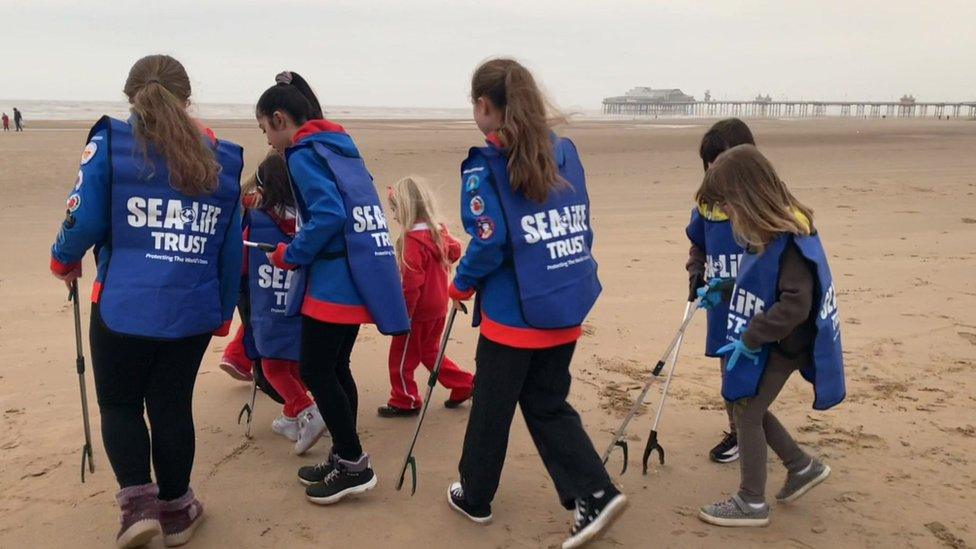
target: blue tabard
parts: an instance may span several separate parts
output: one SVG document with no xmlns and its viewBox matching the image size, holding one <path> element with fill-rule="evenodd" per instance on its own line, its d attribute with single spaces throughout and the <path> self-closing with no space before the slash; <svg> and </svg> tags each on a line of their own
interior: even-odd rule
<svg viewBox="0 0 976 549">
<path fill-rule="evenodd" d="M 516 278 L 522 315 L 528 326 L 540 329 L 562 329 L 581 325 L 602 291 L 597 274 L 597 264 L 591 253 L 593 233 L 590 227 L 590 206 L 583 167 L 573 143 L 567 138 L 556 138 L 554 144 L 560 175 L 568 185 L 551 189 L 545 203 L 539 204 L 512 190 L 508 174 L 507 158 L 495 147 L 472 148 L 469 158 L 480 153 L 490 164 L 492 175 L 491 182 L 502 206 Z"/>
<path fill-rule="evenodd" d="M 101 317 L 109 329 L 118 333 L 158 339 L 174 339 L 211 332 L 222 325 L 221 296 L 218 266 L 221 248 L 238 207 L 243 156 L 242 147 L 220 140 L 212 148 L 221 168 L 218 188 L 213 194 L 193 197 L 182 194 L 171 187 L 166 160 L 148 144 L 146 154 L 134 138 L 132 126 L 128 123 L 104 116 L 91 130 L 89 137 L 106 128 L 111 167 L 111 255 L 99 300 Z"/>
<path fill-rule="evenodd" d="M 721 278 L 735 278 L 738 271 L 738 265 L 742 258 L 743 247 L 734 240 L 731 222 L 726 219 L 713 220 L 703 216 L 698 208 L 693 208 L 690 222 L 686 231 L 690 241 L 706 254 L 705 273 L 706 280 L 716 277 Z M 717 350 L 726 343 L 728 308 L 728 302 L 723 300 L 715 306 L 707 310 L 707 329 L 705 355 L 718 358 Z"/>
<path fill-rule="evenodd" d="M 299 357 L 301 333 L 301 316 L 287 316 L 287 301 L 294 272 L 277 268 L 269 263 L 265 252 L 256 248 L 248 248 L 248 281 L 250 305 L 250 326 L 258 358 L 298 361 Z M 253 209 L 245 211 L 245 216 L 249 218 L 249 236 L 252 241 L 271 244 L 290 243 L 292 238 L 285 234 L 268 214 L 261 210 Z"/>
<path fill-rule="evenodd" d="M 347 218 L 344 235 L 346 255 L 353 281 L 378 330 L 385 335 L 397 335 L 409 332 L 410 323 L 402 290 L 400 275 L 382 206 L 370 175 L 362 158 L 341 155 L 322 143 L 315 142 L 311 145 L 333 172 L 345 209 Z"/>
<path fill-rule="evenodd" d="M 803 377 L 814 386 L 815 395 L 814 408 L 820 410 L 829 409 L 844 400 L 846 394 L 839 318 L 834 287 L 826 256 L 818 235 L 802 236 L 784 234 L 769 244 L 761 255 L 745 253 L 738 269 L 738 275 L 729 310 L 727 329 L 727 341 L 738 339 L 752 317 L 769 309 L 778 299 L 780 259 L 789 241 L 795 242 L 803 257 L 816 269 L 814 302 L 817 306 L 815 339 L 810 353 L 812 361 L 800 371 Z M 724 376 L 722 390 L 724 398 L 730 401 L 755 396 L 769 356 L 771 345 L 763 345 L 757 366 L 746 360 L 741 360 L 735 368 Z"/>
</svg>

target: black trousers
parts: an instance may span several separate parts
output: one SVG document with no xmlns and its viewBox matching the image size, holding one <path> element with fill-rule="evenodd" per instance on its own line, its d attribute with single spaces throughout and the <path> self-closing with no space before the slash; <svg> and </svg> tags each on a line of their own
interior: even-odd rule
<svg viewBox="0 0 976 549">
<path fill-rule="evenodd" d="M 195 434 L 192 412 L 192 397 L 196 376 L 212 334 L 203 334 L 170 341 L 155 340 L 123 335 L 110 331 L 101 320 L 99 308 L 96 303 L 92 309 L 89 335 L 96 392 L 100 412 L 103 443 L 119 484 L 123 488 L 152 482 L 150 472 L 150 458 L 159 488 L 159 499 L 174 500 L 185 494 L 188 488 L 195 452 Z M 148 430 L 144 416 L 144 410 L 149 420 Z"/>
<path fill-rule="evenodd" d="M 516 405 L 520 405 L 529 432 L 554 483 L 561 502 L 567 509 L 573 508 L 576 499 L 606 488 L 612 482 L 582 425 L 579 415 L 567 401 L 571 380 L 569 369 L 576 342 L 552 348 L 538 350 L 518 349 L 493 342 L 481 336 L 479 340 L 476 355 L 476 371 L 472 406 L 467 427 L 459 470 L 466 500 L 476 506 L 490 504 L 496 493 L 505 459 L 510 431 Z"/>
<path fill-rule="evenodd" d="M 332 437 L 334 451 L 343 459 L 355 461 L 364 453 L 357 432 L 358 391 L 350 367 L 350 358 L 360 328 L 359 324 L 332 324 L 303 316 L 300 355 L 300 375 L 312 394 Z"/>
</svg>

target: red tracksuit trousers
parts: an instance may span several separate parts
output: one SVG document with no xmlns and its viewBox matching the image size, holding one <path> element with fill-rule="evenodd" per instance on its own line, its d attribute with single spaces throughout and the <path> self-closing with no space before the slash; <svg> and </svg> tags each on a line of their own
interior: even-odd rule
<svg viewBox="0 0 976 549">
<path fill-rule="evenodd" d="M 421 362 L 429 371 L 434 367 L 445 323 L 444 318 L 412 323 L 410 335 L 393 336 L 389 354 L 389 366 L 391 386 L 391 394 L 388 405 L 403 409 L 415 409 L 423 405 L 414 376 L 415 371 Z M 473 384 L 473 375 L 459 368 L 455 363 L 445 356 L 442 365 L 438 380 L 443 386 L 451 390 L 450 400 L 465 400 L 471 395 Z M 406 346 L 406 356 L 403 360 L 404 347 L 409 336 L 409 342 Z M 401 370 L 401 359 L 403 363 Z"/>
</svg>

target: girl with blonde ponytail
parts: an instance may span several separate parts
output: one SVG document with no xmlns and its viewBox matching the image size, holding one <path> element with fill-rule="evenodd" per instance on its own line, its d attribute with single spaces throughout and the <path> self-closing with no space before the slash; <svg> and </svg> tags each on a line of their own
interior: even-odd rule
<svg viewBox="0 0 976 549">
<path fill-rule="evenodd" d="M 51 271 L 69 285 L 76 300 L 82 258 L 93 246 L 97 256 L 97 272 L 92 292 L 90 339 L 103 442 L 120 488 L 116 498 L 121 510 L 121 528 L 116 537 L 118 547 L 140 547 L 161 533 L 166 546 L 186 544 L 202 519 L 203 508 L 189 485 L 196 447 L 192 410 L 193 387 L 204 353 L 213 335 L 227 335 L 237 301 L 242 260 L 242 241 L 239 203 L 242 148 L 220 139 L 189 115 L 190 81 L 180 61 L 165 55 L 149 55 L 134 63 L 123 88 L 132 108 L 128 121 L 102 117 L 90 131 L 77 177 L 68 196 L 66 217 L 52 249 Z"/>
<path fill-rule="evenodd" d="M 402 227 L 394 245 L 401 274 L 403 291 L 411 324 L 411 333 L 392 337 L 388 362 L 392 392 L 387 404 L 377 409 L 380 417 L 400 417 L 417 415 L 423 405 L 414 377 L 415 370 L 421 362 L 428 370 L 434 367 L 448 307 L 448 276 L 452 264 L 460 258 L 461 247 L 439 220 L 433 195 L 427 186 L 416 178 L 408 177 L 398 181 L 388 189 L 388 199 L 393 218 Z M 445 356 L 437 379 L 452 393 L 444 405 L 449 408 L 456 408 L 470 398 L 474 377 Z"/>
<path fill-rule="evenodd" d="M 466 230 L 472 238 L 448 292 L 454 301 L 464 301 L 479 293 L 474 323 L 482 329 L 475 360 L 477 367 L 472 405 L 459 470 L 461 478 L 448 488 L 449 506 L 470 520 L 484 524 L 492 519 L 490 505 L 498 486 L 514 411 L 518 403 L 564 507 L 575 510 L 570 536 L 562 546 L 566 549 L 580 547 L 603 532 L 624 510 L 627 498 L 614 486 L 572 406 L 566 401 L 571 381 L 569 369 L 581 325 L 601 290 L 592 253 L 593 232 L 590 226 L 590 207 L 582 164 L 572 142 L 551 132 L 552 112 L 530 71 L 513 59 L 491 59 L 478 67 L 471 80 L 473 117 L 489 146 L 472 149 L 461 168 L 461 216 Z"/>
</svg>

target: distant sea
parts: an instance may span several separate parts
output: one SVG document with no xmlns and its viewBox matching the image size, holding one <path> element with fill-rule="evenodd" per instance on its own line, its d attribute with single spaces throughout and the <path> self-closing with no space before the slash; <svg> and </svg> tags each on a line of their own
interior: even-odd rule
<svg viewBox="0 0 976 549">
<path fill-rule="evenodd" d="M 5 112 L 12 117 L 12 110 L 15 106 L 22 112 L 26 122 L 42 120 L 59 121 L 93 121 L 104 114 L 124 118 L 128 116 L 129 106 L 126 102 L 98 101 L 73 101 L 17 100 L 0 99 L 0 111 Z M 445 120 L 470 120 L 471 108 L 372 107 L 364 106 L 326 106 L 326 116 L 338 119 L 377 119 L 418 120 L 422 119 Z M 192 104 L 191 109 L 195 116 L 206 119 L 237 120 L 254 120 L 254 104 L 213 103 Z M 574 119 L 615 119 L 602 115 L 598 109 L 583 109 L 567 109 Z"/>
<path fill-rule="evenodd" d="M 36 120 L 94 120 L 105 114 L 116 117 L 128 117 L 129 106 L 126 102 L 96 101 L 60 101 L 14 100 L 0 99 L 0 111 L 5 112 L 12 117 L 12 108 L 17 107 L 23 114 L 25 121 Z M 436 108 L 329 106 L 326 115 L 341 119 L 468 119 L 472 115 L 469 108 Z M 202 103 L 192 105 L 191 109 L 195 116 L 208 119 L 254 120 L 254 104 Z"/>
</svg>

